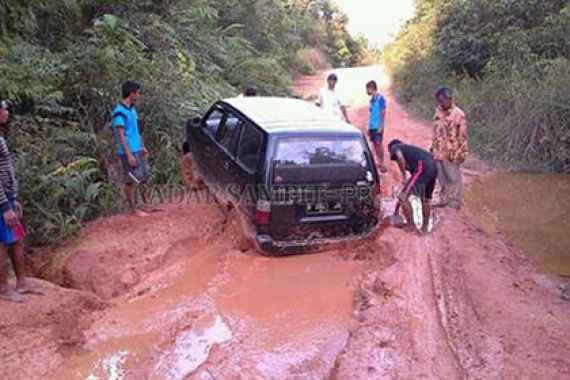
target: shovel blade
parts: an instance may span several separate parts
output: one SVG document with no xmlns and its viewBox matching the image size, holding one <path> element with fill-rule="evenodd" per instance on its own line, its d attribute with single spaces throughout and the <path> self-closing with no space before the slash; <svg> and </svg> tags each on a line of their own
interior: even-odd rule
<svg viewBox="0 0 570 380">
<path fill-rule="evenodd" d="M 396 215 L 392 215 L 389 217 L 390 225 L 394 227 L 401 228 L 405 227 L 406 223 L 404 217 L 398 214 L 394 214 Z"/>
</svg>

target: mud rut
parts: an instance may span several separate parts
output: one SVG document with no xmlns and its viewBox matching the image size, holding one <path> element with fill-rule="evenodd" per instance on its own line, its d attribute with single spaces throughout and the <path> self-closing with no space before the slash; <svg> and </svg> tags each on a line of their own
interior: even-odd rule
<svg viewBox="0 0 570 380">
<path fill-rule="evenodd" d="M 337 379 L 508 379 L 562 379 L 570 377 L 570 305 L 559 298 L 555 282 L 535 271 L 502 236 L 483 233 L 467 211 L 440 212 L 441 223 L 433 234 L 422 239 L 395 229 L 383 230 L 374 242 L 346 247 L 319 254 L 275 259 L 234 251 L 224 232 L 224 217 L 217 207 L 197 196 L 182 204 L 164 205 L 164 210 L 140 221 L 121 216 L 100 220 L 87 227 L 79 239 L 54 250 L 41 253 L 33 264 L 36 272 L 69 290 L 38 280 L 47 295 L 22 306 L 0 304 L 0 379 L 52 379 L 229 379 L 238 378 Z M 412 119 L 389 96 L 389 138 L 397 136 L 420 145 L 428 145 L 430 130 Z M 387 90 L 389 82 L 378 67 L 338 71 L 345 82 L 357 84 L 342 89 L 359 104 L 364 104 L 359 84 L 375 77 Z M 316 94 L 322 78 L 298 78 L 295 90 L 306 97 Z M 467 164 L 467 177 L 481 176 L 493 169 L 474 158 Z M 353 123 L 364 126 L 367 112 L 365 106 L 351 109 Z M 397 182 L 397 172 L 393 169 L 384 179 L 386 189 Z M 121 231 L 126 222 L 137 238 L 125 241 Z"/>
</svg>

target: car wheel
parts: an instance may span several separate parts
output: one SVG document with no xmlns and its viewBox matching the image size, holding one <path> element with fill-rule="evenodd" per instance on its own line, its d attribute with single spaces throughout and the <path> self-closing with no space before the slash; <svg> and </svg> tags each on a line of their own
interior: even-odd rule
<svg viewBox="0 0 570 380">
<path fill-rule="evenodd" d="M 227 234 L 231 240 L 233 247 L 238 250 L 244 252 L 254 248 L 253 244 L 245 232 L 238 210 L 237 211 L 233 206 L 229 211 L 226 224 L 226 228 Z"/>
<path fill-rule="evenodd" d="M 196 168 L 194 164 L 194 160 L 191 153 L 188 153 L 182 156 L 180 166 L 181 175 L 181 179 L 184 185 L 189 189 L 201 189 L 205 186 L 202 178 Z"/>
</svg>

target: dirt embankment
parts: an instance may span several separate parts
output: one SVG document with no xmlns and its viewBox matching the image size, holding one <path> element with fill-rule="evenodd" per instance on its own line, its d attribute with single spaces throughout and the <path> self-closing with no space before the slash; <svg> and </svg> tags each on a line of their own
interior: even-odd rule
<svg viewBox="0 0 570 380">
<path fill-rule="evenodd" d="M 134 218 L 124 215 L 115 216 L 97 221 L 86 227 L 79 237 L 56 247 L 39 252 L 29 260 L 30 267 L 36 275 L 49 281 L 34 280 L 45 296 L 29 296 L 29 302 L 22 305 L 4 302 L 0 303 L 0 379 L 43 379 L 59 368 L 66 359 L 74 355 L 79 355 L 88 350 L 88 338 L 86 333 L 93 323 L 100 319 L 106 309 L 115 307 L 122 297 L 158 270 L 169 267 L 186 258 L 188 251 L 197 250 L 211 242 L 212 236 L 218 235 L 222 227 L 223 215 L 216 207 L 211 207 L 206 200 L 198 203 L 194 195 L 186 202 L 162 206 L 163 210 L 144 218 Z M 142 294 L 148 290 L 143 287 L 134 291 Z"/>
<path fill-rule="evenodd" d="M 108 305 L 92 294 L 73 290 L 64 289 L 46 282 L 36 280 L 33 284 L 46 293 L 44 297 L 35 297 L 33 301 L 22 305 L 16 305 L 4 302 L 0 303 L 0 379 L 39 379 L 44 378 L 60 367 L 66 358 L 75 353 L 81 352 L 85 339 L 83 332 L 91 325 L 97 312 L 103 310 Z"/>
<path fill-rule="evenodd" d="M 234 378 L 442 379 L 481 378 L 564 379 L 570 377 L 570 304 L 560 298 L 554 281 L 538 273 L 502 236 L 477 225 L 470 203 L 464 211 L 439 211 L 439 224 L 434 234 L 422 238 L 394 229 L 382 231 L 372 243 L 348 246 L 320 254 L 275 259 L 235 251 L 224 234 L 223 215 L 207 198 L 192 195 L 189 203 L 171 204 L 147 218 L 116 216 L 96 221 L 83 230 L 79 237 L 33 258 L 34 272 L 68 289 L 37 280 L 46 296 L 30 298 L 28 305 L 0 304 L 0 379 L 83 379 L 88 377 L 128 379 L 151 378 L 181 379 Z M 374 77 L 387 92 L 389 83 L 378 67 L 338 71 L 343 90 L 357 106 L 351 108 L 352 123 L 365 127 L 367 115 L 363 85 Z M 388 140 L 394 136 L 427 148 L 432 133 L 426 125 L 411 118 L 388 93 Z M 467 182 L 496 170 L 471 157 L 464 170 Z M 297 81 L 296 91 L 306 97 L 317 94 L 322 78 L 314 77 Z M 400 181 L 396 168 L 392 165 L 383 180 L 386 195 Z"/>
<path fill-rule="evenodd" d="M 177 247 L 183 246 L 196 248 L 206 243 L 211 236 L 221 233 L 224 217 L 220 210 L 212 206 L 209 197 L 202 192 L 187 194 L 179 199 L 176 204 L 162 205 L 160 211 L 143 218 L 134 218 L 129 215 L 119 215 L 99 220 L 89 225 L 83 230 L 79 239 L 74 239 L 56 248 L 43 250 L 30 261 L 35 274 L 65 287 L 92 292 L 104 299 L 111 299 L 125 294 L 136 285 L 148 274 L 174 261 L 184 259 L 177 254 Z"/>
</svg>

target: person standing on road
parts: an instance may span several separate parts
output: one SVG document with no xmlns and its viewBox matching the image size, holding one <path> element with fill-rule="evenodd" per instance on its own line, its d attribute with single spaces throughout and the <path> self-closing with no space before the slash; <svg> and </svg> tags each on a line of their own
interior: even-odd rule
<svg viewBox="0 0 570 380">
<path fill-rule="evenodd" d="M 456 209 L 460 209 L 463 203 L 463 181 L 460 167 L 464 162 L 468 154 L 468 139 L 467 122 L 464 112 L 454 104 L 452 90 L 444 86 L 440 86 L 436 91 L 435 97 L 438 104 L 435 112 L 434 121 L 434 136 L 431 150 L 436 162 L 438 170 L 438 177 L 441 187 L 441 200 L 435 207 L 448 207 Z"/>
<path fill-rule="evenodd" d="M 112 127 L 114 134 L 116 147 L 120 157 L 122 164 L 125 187 L 125 193 L 130 210 L 136 215 L 141 216 L 146 216 L 145 212 L 137 208 L 135 196 L 135 189 L 139 189 L 141 197 L 146 207 L 150 204 L 148 183 L 149 175 L 146 160 L 148 156 L 148 151 L 145 146 L 144 139 L 139 128 L 139 122 L 136 110 L 136 104 L 140 95 L 140 86 L 137 82 L 131 81 L 127 81 L 122 86 L 122 101 L 117 105 L 112 114 Z"/>
<path fill-rule="evenodd" d="M 420 198 L 422 202 L 422 213 L 423 219 L 422 232 L 427 234 L 429 227 L 429 222 L 431 214 L 431 202 L 437 178 L 437 168 L 434 160 L 430 153 L 416 146 L 405 144 L 401 141 L 397 139 L 390 142 L 389 147 L 390 156 L 392 161 L 396 161 L 402 174 L 402 182 L 403 188 L 399 196 L 399 203 L 404 213 L 408 225 L 408 229 L 412 231 L 416 230 L 413 214 L 412 206 L 409 200 L 412 193 Z M 406 172 L 410 172 L 410 179 L 407 178 Z"/>
<path fill-rule="evenodd" d="M 26 301 L 24 294 L 42 294 L 27 283 L 25 276 L 24 254 L 25 230 L 23 222 L 23 209 L 17 198 L 18 186 L 10 153 L 4 137 L 0 136 L 0 206 L 3 214 L 0 220 L 0 299 L 21 303 Z M 3 101 L 0 104 L 0 127 L 4 128 L 7 124 L 9 119 L 9 112 L 7 102 Z M 8 266 L 9 256 L 12 263 L 16 277 L 16 289 L 10 289 L 8 283 Z M 12 249 L 12 255 L 8 252 Z"/>
<path fill-rule="evenodd" d="M 383 146 L 385 126 L 386 106 L 386 101 L 383 95 L 378 92 L 378 87 L 376 81 L 369 81 L 366 86 L 367 93 L 370 97 L 369 108 L 369 128 L 368 126 L 369 137 L 373 145 L 378 158 L 380 171 L 384 173 L 388 171 L 384 163 L 384 151 Z"/>
<path fill-rule="evenodd" d="M 349 123 L 350 123 L 347 112 L 346 107 L 338 95 L 336 90 L 336 86 L 338 82 L 338 78 L 336 74 L 332 73 L 327 78 L 327 86 L 323 88 L 320 92 L 318 100 L 317 105 L 323 109 L 328 111 L 339 118 Z"/>
</svg>

